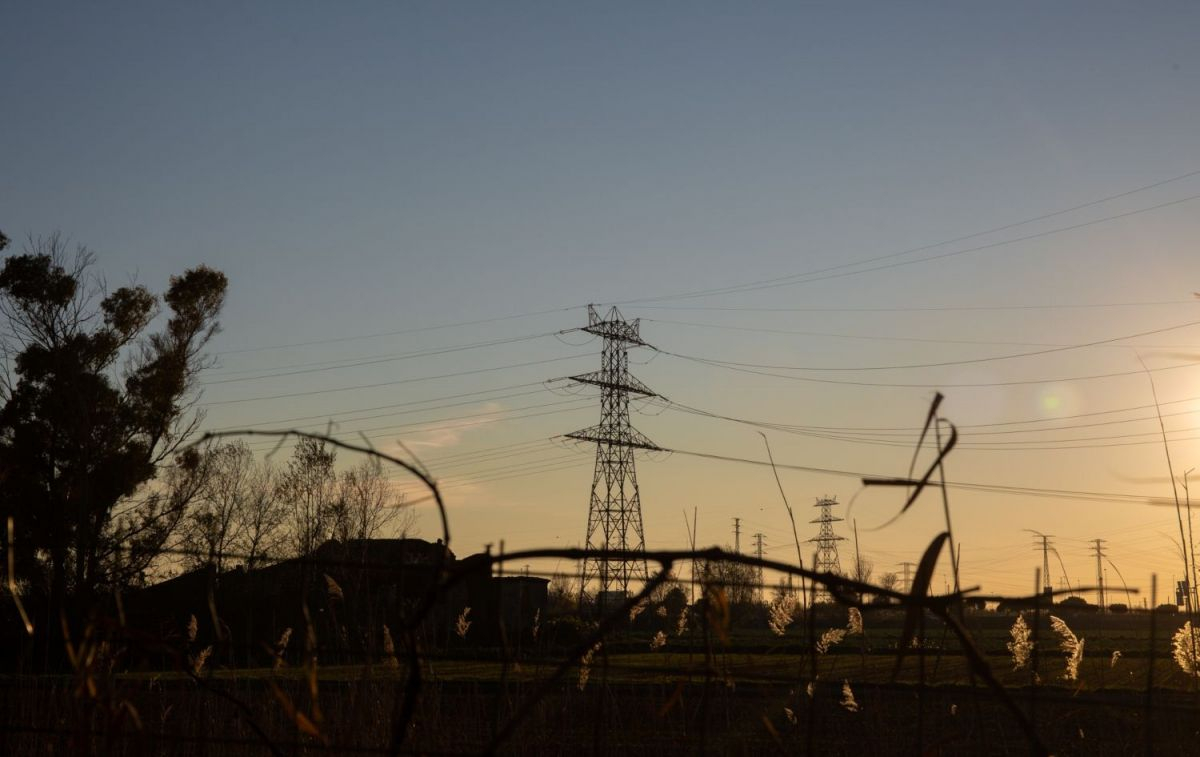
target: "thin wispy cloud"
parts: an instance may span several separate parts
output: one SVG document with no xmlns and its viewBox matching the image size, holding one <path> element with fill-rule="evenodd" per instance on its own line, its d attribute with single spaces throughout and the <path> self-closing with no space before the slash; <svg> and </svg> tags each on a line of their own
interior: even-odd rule
<svg viewBox="0 0 1200 757">
<path fill-rule="evenodd" d="M 411 448 L 442 449 L 451 448 L 460 444 L 466 435 L 477 428 L 491 424 L 503 417 L 502 413 L 507 409 L 502 403 L 488 402 L 480 406 L 479 414 L 495 414 L 491 417 L 467 420 L 447 426 L 430 424 L 428 430 L 416 429 L 410 437 L 403 440 L 403 444 Z M 393 449 L 403 452 L 400 442 L 394 442 Z"/>
</svg>

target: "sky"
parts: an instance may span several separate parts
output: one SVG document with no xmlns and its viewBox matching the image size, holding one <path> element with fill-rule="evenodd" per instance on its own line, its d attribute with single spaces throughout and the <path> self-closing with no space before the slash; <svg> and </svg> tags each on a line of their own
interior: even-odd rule
<svg viewBox="0 0 1200 757">
<path fill-rule="evenodd" d="M 559 379 L 599 368 L 599 341 L 582 332 L 588 303 L 618 307 L 653 347 L 631 352 L 632 372 L 666 400 L 635 403 L 634 426 L 670 452 L 638 458 L 647 546 L 683 547 L 694 510 L 701 544 L 733 544 L 733 518 L 741 518 L 743 551 L 762 532 L 768 557 L 795 561 L 792 527 L 770 468 L 689 453 L 765 461 L 764 430 L 779 464 L 780 476 L 803 540 L 815 535 L 816 497 L 838 496 L 842 532 L 882 574 L 918 557 L 944 523 L 941 496 L 925 496 L 897 522 L 901 492 L 860 486 L 862 476 L 904 476 L 935 391 L 960 441 L 944 463 L 948 481 L 989 486 L 948 490 L 965 583 L 1003 594 L 1031 591 L 1040 557 L 1026 528 L 1054 536 L 1053 583 L 1095 584 L 1094 538 L 1130 587 L 1180 578 L 1179 529 L 1150 380 L 1152 375 L 1176 478 L 1200 462 L 1200 290 L 1195 239 L 1200 228 L 1200 8 L 1193 3 L 761 3 L 750 9 L 718 3 L 6 3 L 0 9 L 0 226 L 14 241 L 58 231 L 93 250 L 109 283 L 139 282 L 161 292 L 172 275 L 202 263 L 226 272 L 231 287 L 199 398 L 207 429 L 303 427 L 420 458 L 445 486 L 454 551 L 578 545 L 584 540 L 594 449 L 557 438 L 599 420 L 597 395 Z M 435 513 L 419 504 L 421 536 L 441 535 Z M 397 473 L 396 486 L 420 498 L 419 486 Z M 694 415 L 687 407 L 772 427 Z"/>
</svg>

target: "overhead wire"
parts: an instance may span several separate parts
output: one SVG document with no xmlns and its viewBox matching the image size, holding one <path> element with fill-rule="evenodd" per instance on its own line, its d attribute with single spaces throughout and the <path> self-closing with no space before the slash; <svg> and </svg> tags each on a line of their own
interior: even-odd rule
<svg viewBox="0 0 1200 757">
<path fill-rule="evenodd" d="M 569 460 L 579 462 L 579 457 L 572 455 L 558 455 L 558 456 L 507 464 L 497 467 L 488 467 L 447 475 L 439 475 L 434 470 L 434 477 L 440 487 L 443 482 L 474 480 L 496 474 L 505 474 L 511 472 L 520 472 L 557 466 L 562 464 Z M 419 482 L 412 482 L 414 487 L 420 488 Z"/>
<path fill-rule="evenodd" d="M 445 379 L 532 366 L 543 365 L 588 357 L 596 357 L 595 353 L 589 354 L 557 357 L 447 373 L 434 375 L 408 378 L 390 381 L 296 392 L 226 400 L 203 402 L 204 407 L 300 397 L 400 385 L 424 381 Z"/>
<path fill-rule="evenodd" d="M 499 452 L 538 445 L 552 444 L 552 440 L 547 437 L 539 437 L 521 442 L 509 443 L 480 448 L 423 459 L 427 465 L 435 465 L 464 458 L 473 458 L 479 455 L 487 455 Z"/>
<path fill-rule="evenodd" d="M 431 472 L 439 475 L 445 471 L 485 463 L 543 453 L 549 448 L 553 448 L 548 439 L 541 439 L 538 444 L 518 449 L 513 449 L 480 454 L 451 461 L 445 461 L 440 459 L 422 460 Z"/>
<path fill-rule="evenodd" d="M 1180 305 L 1195 305 L 1198 301 L 1194 299 L 1103 303 L 1054 303 L 1015 305 L 926 306 L 861 307 L 829 306 L 765 307 L 741 306 L 694 306 L 638 305 L 637 310 L 689 311 L 759 312 L 775 313 L 784 312 L 839 312 L 862 313 L 929 312 L 1011 311 L 1077 309 L 1091 309 Z"/>
<path fill-rule="evenodd" d="M 411 410 L 367 416 L 349 417 L 355 413 L 365 412 L 375 409 L 389 409 L 399 407 L 411 407 L 415 405 L 425 405 L 436 400 L 425 400 L 379 406 L 367 410 L 349 411 L 345 413 L 333 413 L 266 420 L 214 428 L 213 431 L 222 431 L 259 425 L 266 425 L 304 421 L 315 421 L 311 425 L 317 425 L 316 421 L 342 423 L 425 412 L 434 410 L 533 395 L 543 393 L 545 389 L 535 389 L 528 391 L 482 397 L 477 395 L 493 393 L 498 390 L 487 390 L 446 396 L 450 398 L 475 395 L 475 399 L 416 408 Z M 523 386 L 536 386 L 543 382 L 529 382 Z"/>
<path fill-rule="evenodd" d="M 956 388 L 981 388 L 1074 382 L 1140 375 L 1145 375 L 1147 371 L 1154 373 L 1196 367 L 1198 363 L 1187 363 L 1128 371 L 1078 376 L 985 382 L 948 382 L 926 383 L 872 382 L 842 379 L 831 379 L 775 373 L 750 367 L 744 367 L 731 361 L 716 362 L 701 358 L 679 354 L 659 349 L 659 353 L 680 359 L 736 372 L 810 383 L 851 386 L 891 388 L 912 388 L 933 389 Z"/>
<path fill-rule="evenodd" d="M 550 415 L 582 409 L 586 406 L 580 400 L 567 400 L 517 408 L 510 408 L 494 411 L 440 419 L 433 419 L 403 424 L 397 424 L 360 429 L 331 429 L 338 434 L 351 433 L 359 437 L 370 440 L 405 429 L 416 429 L 418 434 L 472 428 L 499 422 Z M 515 413 L 522 410 L 535 409 L 563 405 L 574 405 L 570 407 L 547 411 L 504 416 L 505 413 Z M 249 444 L 251 449 L 277 448 L 279 444 L 274 440 Z M 440 423 L 445 421 L 465 421 L 441 426 L 431 426 L 432 423 Z M 481 418 L 489 418 L 483 422 L 475 422 Z"/>
<path fill-rule="evenodd" d="M 203 386 L 207 386 L 284 377 L 396 362 L 415 358 L 428 357 L 496 346 L 519 343 L 557 335 L 559 332 L 540 333 L 441 348 L 429 349 L 406 353 L 370 356 L 340 361 L 323 361 L 312 365 L 321 366 L 304 368 L 302 363 L 296 365 L 297 370 L 283 370 L 286 366 L 266 369 L 243 371 L 237 373 L 259 373 L 263 370 L 278 372 L 199 382 Z"/>
<path fill-rule="evenodd" d="M 944 485 L 948 488 L 1003 494 L 1032 495 L 1054 498 L 1073 499 L 1131 504 L 1153 504 L 1156 498 L 1133 494 L 1015 486 L 970 482 L 955 482 L 947 481 Z M 719 461 L 806 472 L 857 478 L 878 478 L 875 474 L 849 470 L 777 462 L 673 448 L 666 449 L 673 454 Z"/>
<path fill-rule="evenodd" d="M 907 436 L 919 434 L 922 428 L 917 426 L 863 427 L 845 427 L 796 424 L 754 420 L 718 413 L 682 403 L 676 400 L 659 397 L 655 401 L 664 404 L 669 404 L 673 409 L 728 421 L 777 430 L 792 430 L 824 431 L 848 434 L 871 433 L 903 435 Z M 1042 418 L 1030 418 L 1010 421 L 970 424 L 954 424 L 960 432 L 980 429 L 1053 422 L 1121 413 L 1155 408 L 1154 403 L 1113 409 Z M 1158 419 L 1156 414 L 1137 418 L 1108 421 L 1092 424 L 1074 424 L 1049 428 L 1019 429 L 985 432 L 975 432 L 979 435 L 992 434 L 1015 434 L 1089 427 Z M 1200 401 L 1200 396 L 1159 402 L 1159 406 L 1163 406 Z M 1163 413 L 1162 418 L 1196 413 L 1200 410 L 1189 410 L 1173 413 Z"/>
<path fill-rule="evenodd" d="M 426 426 L 431 423 L 441 423 L 451 421 L 472 421 L 493 416 L 520 411 L 567 405 L 582 406 L 583 401 L 579 399 L 569 399 L 512 407 L 508 407 L 482 411 L 475 413 L 429 419 L 401 424 L 393 424 L 363 428 L 352 428 L 345 425 L 356 420 L 370 420 L 371 418 L 352 419 L 343 423 L 336 423 L 334 428 L 343 433 L 355 433 L 407 428 L 418 426 Z M 323 424 L 313 424 L 300 429 L 322 427 Z"/>
<path fill-rule="evenodd" d="M 1161 444 L 1161 437 L 1144 441 L 1114 442 L 1101 444 L 1073 443 L 1094 440 L 1131 438 L 1135 436 L 1156 436 L 1153 432 L 1143 434 L 1063 440 L 972 443 L 961 441 L 956 445 L 956 450 L 976 452 L 991 451 L 1019 452 L 1024 451 L 1045 451 L 1083 449 L 1091 449 Z M 902 441 L 856 438 L 819 434 L 805 434 L 814 438 L 875 446 L 884 446 L 910 449 L 912 444 Z M 1195 436 L 1170 439 L 1174 442 L 1194 441 L 1200 438 Z M 1059 445 L 1054 442 L 1064 442 Z"/>
<path fill-rule="evenodd" d="M 773 370 L 832 372 L 882 371 L 947 367 L 1039 356 L 1111 344 L 1141 337 L 1194 327 L 1200 324 L 1199 320 L 1135 333 L 1105 338 L 1077 344 L 1043 348 L 1038 350 L 975 358 L 926 363 L 867 366 L 803 366 L 750 363 L 687 355 L 664 350 L 658 351 L 671 356 L 714 364 Z"/>
<path fill-rule="evenodd" d="M 974 437 L 998 434 L 1029 434 L 1129 422 L 1137 420 L 1150 421 L 1156 418 L 1149 416 L 1139 419 L 1037 429 L 993 431 L 962 434 L 957 448 L 975 451 L 1015 451 L 1093 448 L 1111 446 L 1128 446 L 1157 443 L 1161 437 L 1158 431 L 1089 437 L 1075 437 L 1064 439 L 1040 439 L 1009 441 L 971 441 Z M 659 400 L 658 404 L 664 408 L 708 418 L 736 423 L 805 437 L 868 445 L 910 448 L 917 438 L 914 433 L 921 429 L 903 432 L 903 436 L 896 434 L 896 438 L 880 438 L 879 433 L 890 434 L 895 432 L 873 432 L 869 435 L 841 431 L 834 429 L 823 429 L 751 420 L 712 412 L 668 400 Z M 1152 440 L 1121 445 L 1074 444 L 1078 442 L 1130 439 L 1152 436 Z M 1168 431 L 1173 435 L 1199 430 L 1199 426 Z M 1165 415 L 1188 415 L 1197 411 L 1184 411 Z M 1188 441 L 1196 437 L 1177 438 L 1172 441 Z"/>
<path fill-rule="evenodd" d="M 652 318 L 642 318 L 647 322 L 694 327 L 757 333 L 871 341 L 964 345 L 969 346 L 1028 346 L 1066 348 L 1075 348 L 1081 346 L 1069 344 L 1003 340 L 990 340 L 974 339 L 966 340 L 895 336 L 878 336 L 821 332 L 754 327 L 749 327 Z M 1198 345 L 1165 345 L 1139 344 L 1133 346 L 1149 349 L 1200 349 Z"/>
<path fill-rule="evenodd" d="M 439 489 L 445 490 L 496 482 L 533 475 L 537 475 L 560 472 L 577 468 L 587 465 L 591 466 L 592 460 L 581 460 L 577 461 L 553 464 L 546 467 L 541 467 L 517 470 L 497 475 L 484 476 L 478 478 L 464 477 L 456 478 L 443 482 L 439 481 Z M 418 492 L 424 491 L 417 487 L 411 491 Z"/>
<path fill-rule="evenodd" d="M 870 264 L 936 248 L 1056 216 L 1162 185 L 1157 183 L 1068 209 L 1011 224 L 992 230 L 976 233 L 950 240 L 823 268 L 734 285 L 653 297 L 648 297 L 619 301 L 613 304 L 628 305 L 649 302 L 679 300 L 739 293 L 828 280 L 940 260 L 956 256 L 989 250 L 1068 232 L 1199 200 L 1200 194 L 1191 195 L 1120 213 L 999 241 L 908 260 L 903 260 L 872 266 Z M 1175 181 L 1198 174 L 1192 173 L 1170 180 Z M 869 267 L 854 270 L 845 270 L 865 265 Z"/>
<path fill-rule="evenodd" d="M 471 320 L 379 332 L 368 334 L 334 337 L 323 339 L 220 351 L 213 353 L 219 356 L 281 349 L 360 340 L 424 332 L 500 322 L 548 314 L 568 312 L 586 307 L 582 305 L 574 305 L 527 312 L 512 315 Z"/>
</svg>

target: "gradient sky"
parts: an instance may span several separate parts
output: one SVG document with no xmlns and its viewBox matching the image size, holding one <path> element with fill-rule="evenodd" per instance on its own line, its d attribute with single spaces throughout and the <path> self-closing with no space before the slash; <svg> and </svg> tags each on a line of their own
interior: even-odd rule
<svg viewBox="0 0 1200 757">
<path fill-rule="evenodd" d="M 741 372 L 640 350 L 635 374 L 672 401 L 725 415 L 835 431 L 768 434 L 778 462 L 881 475 L 902 475 L 935 387 L 963 436 L 946 465 L 951 481 L 1104 493 L 1094 500 L 956 490 L 950 494 L 966 582 L 997 592 L 1029 591 L 1039 558 L 1024 527 L 1054 534 L 1072 584 L 1094 581 L 1086 540 L 1099 537 L 1131 586 L 1179 576 L 1174 508 L 1145 503 L 1172 493 L 1146 375 L 1077 378 L 1140 371 L 1135 345 L 1154 373 L 1177 475 L 1200 462 L 1200 326 L 1200 254 L 1200 138 L 1200 7 L 1194 3 L 758 4 L 752 12 L 726 3 L 152 3 L 6 3 L 0 10 L 0 228 L 15 239 L 60 230 L 99 253 L 99 269 L 115 284 L 132 277 L 160 291 L 170 275 L 202 262 L 227 272 L 232 286 L 202 398 L 209 428 L 338 423 L 337 434 L 395 451 L 400 438 L 444 479 L 458 554 L 504 540 L 506 548 L 579 544 L 586 524 L 591 451 L 545 440 L 596 422 L 595 396 L 537 382 L 597 368 L 599 344 L 563 330 L 584 324 L 586 302 L 619 303 L 649 343 L 671 353 L 751 364 L 836 369 L 960 363 L 912 369 Z M 700 543 L 732 543 L 732 518 L 742 517 L 744 534 L 764 532 L 770 557 L 794 557 L 789 524 L 769 469 L 673 454 L 639 462 L 648 545 L 682 546 L 683 512 L 698 508 Z M 876 529 L 898 509 L 898 491 L 860 491 L 857 478 L 786 470 L 782 482 L 805 522 L 817 495 L 853 500 L 862 550 L 881 572 L 918 557 L 941 523 L 940 501 L 931 497 L 891 527 Z M 663 447 L 763 460 L 766 452 L 754 427 L 645 406 L 634 423 Z M 828 269 L 917 248 L 917 252 L 743 291 L 681 298 L 677 295 Z M 1159 333 L 1088 348 L 965 364 L 960 362 L 1151 332 Z M 438 534 L 432 512 L 422 510 L 422 535 Z"/>
</svg>

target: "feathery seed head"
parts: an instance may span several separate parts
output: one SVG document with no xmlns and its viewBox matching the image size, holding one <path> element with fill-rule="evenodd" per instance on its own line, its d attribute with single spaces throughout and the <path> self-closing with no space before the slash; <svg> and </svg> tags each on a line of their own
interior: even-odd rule
<svg viewBox="0 0 1200 757">
<path fill-rule="evenodd" d="M 1025 621 L 1022 615 L 1018 615 L 1010 630 L 1011 641 L 1006 644 L 1012 656 L 1014 670 L 1022 669 L 1028 664 L 1033 647 L 1031 639 L 1031 630 Z"/>
<path fill-rule="evenodd" d="M 850 634 L 862 634 L 864 629 L 863 621 L 863 617 L 860 610 L 856 607 L 850 607 L 848 611 L 848 625 L 847 629 Z"/>
</svg>

